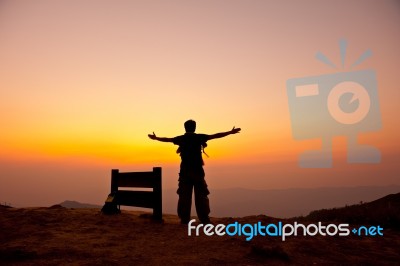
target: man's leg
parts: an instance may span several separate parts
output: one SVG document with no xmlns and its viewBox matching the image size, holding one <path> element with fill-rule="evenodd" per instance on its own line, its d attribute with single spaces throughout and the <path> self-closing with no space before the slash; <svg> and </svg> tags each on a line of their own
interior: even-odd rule
<svg viewBox="0 0 400 266">
<path fill-rule="evenodd" d="M 191 182 L 179 181 L 179 187 L 177 192 L 179 196 L 178 203 L 177 211 L 180 218 L 182 224 L 187 224 L 190 220 L 191 209 L 192 199 L 193 184 Z"/>
<path fill-rule="evenodd" d="M 194 184 L 195 199 L 195 203 L 197 214 L 198 217 L 201 222 L 201 223 L 205 224 L 210 223 L 209 215 L 210 211 L 208 195 L 209 195 L 209 191 L 206 183 L 204 179 L 200 181 L 199 181 Z"/>
</svg>

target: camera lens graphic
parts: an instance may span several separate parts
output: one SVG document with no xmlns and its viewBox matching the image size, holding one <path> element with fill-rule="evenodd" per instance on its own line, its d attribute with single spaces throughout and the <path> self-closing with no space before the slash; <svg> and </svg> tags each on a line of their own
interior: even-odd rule
<svg viewBox="0 0 400 266">
<path fill-rule="evenodd" d="M 370 107 L 370 98 L 368 93 L 365 88 L 356 82 L 346 81 L 338 84 L 331 90 L 328 96 L 327 102 L 327 106 L 330 114 L 337 122 L 348 125 L 355 124 L 361 121 L 365 118 L 369 111 Z"/>
</svg>

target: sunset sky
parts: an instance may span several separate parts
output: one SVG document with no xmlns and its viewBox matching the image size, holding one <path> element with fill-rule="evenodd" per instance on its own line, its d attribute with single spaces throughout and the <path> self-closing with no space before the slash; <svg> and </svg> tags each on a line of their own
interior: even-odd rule
<svg viewBox="0 0 400 266">
<path fill-rule="evenodd" d="M 2 0 L 0 4 L 0 201 L 20 205 L 47 205 L 70 199 L 101 204 L 109 190 L 111 168 L 118 168 L 122 171 L 149 170 L 154 166 L 163 166 L 163 188 L 176 188 L 180 161 L 175 145 L 152 141 L 146 135 L 154 131 L 158 136 L 173 137 L 184 133 L 183 123 L 188 119 L 197 120 L 197 132 L 210 134 L 229 130 L 234 126 L 243 128 L 241 133 L 209 142 L 206 151 L 210 157 L 205 159 L 206 179 L 211 189 L 239 187 L 259 189 L 333 186 L 337 187 L 399 184 L 400 156 L 400 5 L 399 1 L 288 1 L 146 1 L 64 0 L 12 1 Z M 360 134 L 360 141 L 378 148 L 383 156 L 380 164 L 347 164 L 346 159 L 346 136 L 333 138 L 333 167 L 325 169 L 305 169 L 297 166 L 300 152 L 320 146 L 320 140 L 295 140 L 292 135 L 286 81 L 292 78 L 323 75 L 371 68 L 376 72 L 382 127 L 379 131 Z M 344 68 L 340 62 L 339 42 L 346 38 L 348 45 Z M 317 52 L 323 53 L 338 66 L 335 70 L 315 58 Z M 350 65 L 369 48 L 373 55 L 351 70 Z"/>
</svg>

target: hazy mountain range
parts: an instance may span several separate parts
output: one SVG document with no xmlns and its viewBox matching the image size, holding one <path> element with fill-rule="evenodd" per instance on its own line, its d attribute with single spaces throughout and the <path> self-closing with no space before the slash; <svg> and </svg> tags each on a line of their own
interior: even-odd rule
<svg viewBox="0 0 400 266">
<path fill-rule="evenodd" d="M 67 200 L 63 202 L 58 204 L 66 208 L 100 208 L 103 206 L 93 204 L 85 203 L 81 203 L 77 201 L 75 201 Z"/>
<path fill-rule="evenodd" d="M 338 207 L 372 201 L 389 194 L 400 193 L 400 185 L 391 185 L 393 186 L 369 187 L 354 187 L 324 188 L 285 189 L 259 190 L 238 188 L 226 189 L 217 189 L 211 190 L 210 198 L 211 212 L 211 217 L 240 217 L 259 214 L 283 218 L 308 215 L 311 211 L 315 210 Z M 178 196 L 175 189 L 165 189 L 163 192 L 163 213 L 175 214 Z M 68 208 L 100 208 L 103 206 L 93 204 L 81 203 L 74 201 L 65 201 L 59 204 Z M 194 203 L 192 212 L 195 216 Z"/>
</svg>

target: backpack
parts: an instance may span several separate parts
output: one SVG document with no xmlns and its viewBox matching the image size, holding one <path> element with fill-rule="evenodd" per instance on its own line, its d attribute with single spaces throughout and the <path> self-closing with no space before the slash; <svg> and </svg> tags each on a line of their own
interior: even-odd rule
<svg viewBox="0 0 400 266">
<path fill-rule="evenodd" d="M 118 214 L 121 212 L 116 203 L 116 193 L 114 192 L 112 193 L 110 193 L 107 198 L 104 205 L 101 210 L 102 213 L 108 215 Z"/>
</svg>

